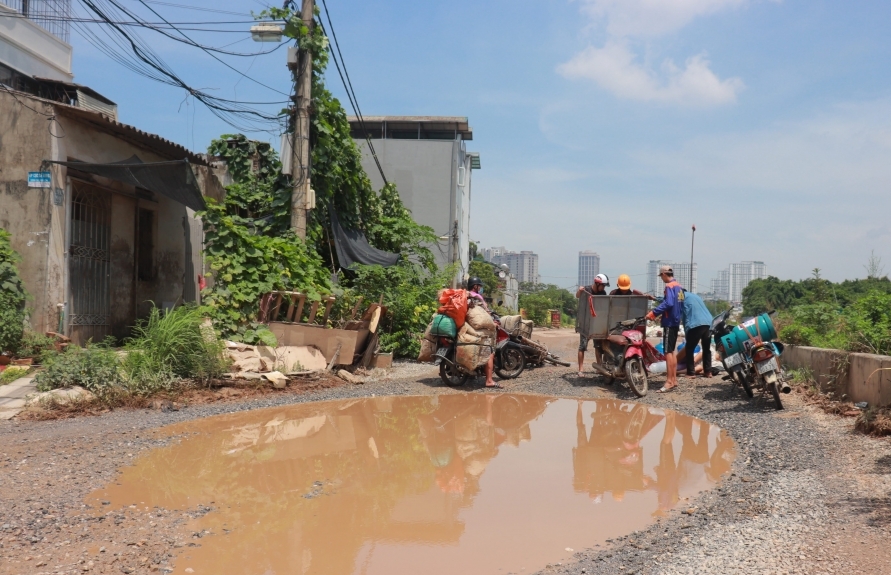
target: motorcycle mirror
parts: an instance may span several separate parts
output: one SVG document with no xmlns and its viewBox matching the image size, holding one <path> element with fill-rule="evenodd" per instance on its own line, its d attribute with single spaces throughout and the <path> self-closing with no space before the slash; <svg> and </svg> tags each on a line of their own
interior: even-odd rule
<svg viewBox="0 0 891 575">
<path fill-rule="evenodd" d="M 499 300 L 497 303 L 498 306 L 502 306 L 504 302 L 502 301 L 504 300 Z"/>
</svg>

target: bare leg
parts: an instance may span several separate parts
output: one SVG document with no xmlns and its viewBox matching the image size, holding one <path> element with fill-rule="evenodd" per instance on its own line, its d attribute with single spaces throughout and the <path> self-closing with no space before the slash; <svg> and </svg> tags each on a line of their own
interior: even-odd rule
<svg viewBox="0 0 891 575">
<path fill-rule="evenodd" d="M 489 359 L 486 365 L 485 371 L 486 379 L 485 385 L 489 387 L 494 386 L 495 384 L 493 377 L 494 358 L 494 354 L 492 354 Z"/>
<path fill-rule="evenodd" d="M 677 377 L 677 358 L 675 352 L 664 354 L 666 359 L 667 369 L 667 377 L 665 387 L 670 389 L 678 385 Z"/>
<path fill-rule="evenodd" d="M 600 345 L 599 346 L 596 342 L 594 346 L 595 358 L 595 362 L 602 365 L 603 361 L 602 360 L 602 351 Z"/>
<path fill-rule="evenodd" d="M 583 351 L 578 351 L 578 371 L 579 375 L 583 375 L 583 367 L 585 352 Z"/>
</svg>

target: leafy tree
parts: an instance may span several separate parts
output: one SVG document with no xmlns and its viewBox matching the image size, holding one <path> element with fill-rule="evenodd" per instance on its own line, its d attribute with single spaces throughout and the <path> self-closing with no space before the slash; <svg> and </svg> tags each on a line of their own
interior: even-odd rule
<svg viewBox="0 0 891 575">
<path fill-rule="evenodd" d="M 526 310 L 527 317 L 536 323 L 542 325 L 551 323 L 548 311 L 552 309 L 560 310 L 563 323 L 572 323 L 577 314 L 578 301 L 570 291 L 552 284 L 533 284 L 525 282 L 520 284 L 519 307 Z"/>
<path fill-rule="evenodd" d="M 313 67 L 310 130 L 311 160 L 311 183 L 316 195 L 316 209 L 308 214 L 306 242 L 296 237 L 288 227 L 292 182 L 281 174 L 281 162 L 267 144 L 249 141 L 242 135 L 226 135 L 211 144 L 209 152 L 226 158 L 235 183 L 227 187 L 227 197 L 222 204 L 211 203 L 204 215 L 208 260 L 214 272 L 214 282 L 202 296 L 212 310 L 217 326 L 226 336 L 251 342 L 264 339 L 263 329 L 257 322 L 259 296 L 273 290 L 301 291 L 317 301 L 323 293 L 336 293 L 341 303 L 336 309 L 342 312 L 361 295 L 367 301 L 376 301 L 382 296 L 391 313 L 382 320 L 382 348 L 408 355 L 417 354 L 417 336 L 422 333 L 436 304 L 436 292 L 448 283 L 438 269 L 429 246 L 437 240 L 433 229 L 416 223 L 392 183 L 376 193 L 361 165 L 361 153 L 352 138 L 345 110 L 324 85 L 324 71 L 327 65 L 327 40 L 320 25 L 310 33 L 298 14 L 289 8 L 270 8 L 259 16 L 284 20 L 286 35 L 297 40 L 298 45 L 312 53 Z M 334 211 L 343 226 L 363 232 L 372 246 L 402 255 L 398 263 L 390 268 L 357 265 L 347 271 L 337 289 L 331 283 L 331 273 L 341 267 L 332 246 L 331 215 Z"/>
<path fill-rule="evenodd" d="M 483 261 L 471 261 L 469 268 L 469 276 L 474 277 L 479 277 L 483 282 L 484 293 L 494 296 L 500 291 L 502 284 L 491 264 Z"/>
<path fill-rule="evenodd" d="M 23 283 L 16 267 L 21 257 L 12 248 L 10 240 L 11 234 L 4 229 L 0 228 L 0 351 L 17 351 L 22 340 L 25 310 L 26 294 Z"/>
<path fill-rule="evenodd" d="M 864 267 L 867 273 L 867 279 L 877 279 L 883 276 L 884 272 L 884 267 L 881 262 L 881 257 L 875 255 L 875 251 L 871 249 L 871 254 L 866 265 Z"/>
</svg>

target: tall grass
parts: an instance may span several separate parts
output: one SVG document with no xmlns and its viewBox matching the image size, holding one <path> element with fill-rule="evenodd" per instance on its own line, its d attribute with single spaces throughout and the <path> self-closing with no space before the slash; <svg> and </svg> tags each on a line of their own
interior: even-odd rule
<svg viewBox="0 0 891 575">
<path fill-rule="evenodd" d="M 36 376 L 38 389 L 42 391 L 75 385 L 80 385 L 97 395 L 103 401 L 110 403 L 123 401 L 128 396 L 146 396 L 165 391 L 172 391 L 188 380 L 204 383 L 221 375 L 229 365 L 223 342 L 217 338 L 211 327 L 203 325 L 204 316 L 196 306 L 182 306 L 166 312 L 153 307 L 147 319 L 141 321 L 133 328 L 132 337 L 127 339 L 122 353 L 111 348 L 113 342 L 89 343 L 84 349 L 72 345 L 64 352 L 51 351 L 44 354 L 45 369 Z"/>
<path fill-rule="evenodd" d="M 131 338 L 127 340 L 125 348 L 128 353 L 124 361 L 124 370 L 130 380 L 154 380 L 165 381 L 178 378 L 189 378 L 202 381 L 221 376 L 227 366 L 224 343 L 214 335 L 212 327 L 204 325 L 204 316 L 199 308 L 190 304 L 165 312 L 155 307 L 151 311 L 147 319 L 139 322 L 133 329 Z"/>
</svg>

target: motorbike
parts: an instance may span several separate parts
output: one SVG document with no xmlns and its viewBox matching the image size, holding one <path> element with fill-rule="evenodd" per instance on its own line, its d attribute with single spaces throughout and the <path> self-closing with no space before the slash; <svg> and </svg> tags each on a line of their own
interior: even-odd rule
<svg viewBox="0 0 891 575">
<path fill-rule="evenodd" d="M 501 379 L 512 379 L 517 377 L 524 371 L 526 364 L 525 354 L 519 345 L 511 340 L 511 336 L 502 328 L 497 315 L 492 314 L 495 321 L 496 331 L 496 337 L 494 349 L 494 371 Z M 485 366 L 478 367 L 475 371 L 469 371 L 456 362 L 458 345 L 463 345 L 455 338 L 438 336 L 438 345 L 434 359 L 434 364 L 439 366 L 440 377 L 445 384 L 451 387 L 459 387 L 464 385 L 471 376 L 480 376 L 485 374 Z"/>
<path fill-rule="evenodd" d="M 722 356 L 722 361 L 730 376 L 743 387 L 749 397 L 754 397 L 753 387 L 772 395 L 776 409 L 785 409 L 780 396 L 791 392 L 791 387 L 777 359 L 783 351 L 783 344 L 772 340 L 777 335 L 770 319 L 771 312 L 751 319 L 736 327 L 722 326 L 720 338 L 717 330 L 714 337 L 719 344 L 718 349 Z"/>
<path fill-rule="evenodd" d="M 727 373 L 722 379 L 731 381 L 742 388 L 748 397 L 753 398 L 754 394 L 747 377 L 747 359 L 741 351 L 736 353 L 728 354 L 722 343 L 722 338 L 732 332 L 735 327 L 727 324 L 727 320 L 733 308 L 727 308 L 729 309 L 714 318 L 711 325 L 711 329 L 716 345 L 716 349 L 721 357 L 721 361 Z"/>
<path fill-rule="evenodd" d="M 608 378 L 607 384 L 618 378 L 623 378 L 627 380 L 632 391 L 639 397 L 643 397 L 647 394 L 648 386 L 647 364 L 644 359 L 644 347 L 645 343 L 644 334 L 639 328 L 646 325 L 646 316 L 619 322 L 609 331 L 608 337 L 602 344 L 602 351 L 603 365 L 593 362 L 592 367 L 597 371 Z"/>
</svg>

